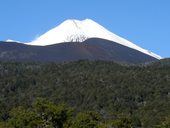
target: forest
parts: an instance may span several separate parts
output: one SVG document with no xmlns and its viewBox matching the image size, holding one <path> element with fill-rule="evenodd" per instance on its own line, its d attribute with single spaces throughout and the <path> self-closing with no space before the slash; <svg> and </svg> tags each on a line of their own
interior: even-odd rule
<svg viewBox="0 0 170 128">
<path fill-rule="evenodd" d="M 165 59 L 159 61 L 145 64 L 135 65 L 120 64 L 112 62 L 100 61 L 94 61 L 82 60 L 73 62 L 61 63 L 63 64 L 55 63 L 5 62 L 0 62 L 0 128 L 78 128 L 170 128 L 170 59 Z"/>
</svg>

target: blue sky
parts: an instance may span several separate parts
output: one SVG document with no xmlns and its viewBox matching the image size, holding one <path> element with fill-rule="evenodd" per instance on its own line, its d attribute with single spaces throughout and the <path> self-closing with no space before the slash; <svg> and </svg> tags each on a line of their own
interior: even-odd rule
<svg viewBox="0 0 170 128">
<path fill-rule="evenodd" d="M 118 35 L 125 38 L 142 47 L 158 54 L 164 57 L 170 57 L 170 0 L 0 0 L 0 40 L 4 40 L 11 39 L 20 41 L 24 42 L 28 42 L 52 28 L 58 25 L 62 22 L 67 19 L 77 19 L 81 20 L 89 18 L 97 22 L 109 30 Z"/>
</svg>

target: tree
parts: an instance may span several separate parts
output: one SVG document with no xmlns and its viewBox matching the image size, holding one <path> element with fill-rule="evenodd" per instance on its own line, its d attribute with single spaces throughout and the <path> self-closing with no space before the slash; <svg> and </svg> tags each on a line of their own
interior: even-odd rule
<svg viewBox="0 0 170 128">
<path fill-rule="evenodd" d="M 100 117 L 97 113 L 93 112 L 82 112 L 78 113 L 78 114 L 75 119 L 72 123 L 73 124 L 69 127 L 72 128 L 97 128 L 101 120 L 100 121 Z"/>
<path fill-rule="evenodd" d="M 64 104 L 56 105 L 54 103 L 47 101 L 43 99 L 37 99 L 37 101 L 33 104 L 33 108 L 34 108 L 36 112 L 39 116 L 44 122 L 49 122 L 51 123 L 53 127 L 62 128 L 63 128 L 64 124 L 67 123 L 67 122 L 72 115 L 73 110 L 71 108 L 67 108 Z"/>
<path fill-rule="evenodd" d="M 132 122 L 130 118 L 125 116 L 120 116 L 122 117 L 119 117 L 115 119 L 110 123 L 111 127 L 118 128 L 133 128 Z"/>
<path fill-rule="evenodd" d="M 37 99 L 33 104 L 31 108 L 30 109 L 26 109 L 22 107 L 18 107 L 13 109 L 10 113 L 10 117 L 8 121 L 8 125 L 11 127 L 18 128 L 57 128 L 63 128 L 64 126 L 67 122 L 71 117 L 72 113 L 72 109 L 68 108 L 64 105 L 63 104 L 59 105 L 56 105 L 51 102 L 48 101 L 43 99 Z"/>
<path fill-rule="evenodd" d="M 170 128 L 170 116 L 169 116 L 167 117 L 166 117 L 164 121 L 162 121 L 160 125 L 156 126 L 159 128 Z"/>
<path fill-rule="evenodd" d="M 37 128 L 42 127 L 44 126 L 44 122 L 43 121 L 37 114 L 38 113 L 34 113 L 32 110 L 26 109 L 22 107 L 17 107 L 19 108 L 14 108 L 10 113 L 10 120 L 9 118 L 8 123 L 9 127 L 20 128 L 35 128 L 35 127 Z M 48 128 L 50 128 L 49 126 Z"/>
</svg>

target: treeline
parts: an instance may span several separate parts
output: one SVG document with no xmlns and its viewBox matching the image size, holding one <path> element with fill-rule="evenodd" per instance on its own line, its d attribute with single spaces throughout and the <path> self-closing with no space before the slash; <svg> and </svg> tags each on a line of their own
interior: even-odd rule
<svg viewBox="0 0 170 128">
<path fill-rule="evenodd" d="M 87 111 L 76 113 L 75 112 L 73 108 L 70 108 L 63 104 L 57 105 L 49 101 L 39 98 L 32 104 L 32 106 L 28 108 L 25 108 L 21 106 L 16 108 L 13 108 L 10 112 L 8 120 L 5 121 L 0 123 L 0 128 L 51 128 L 100 128 L 113 127 L 120 128 L 124 127 L 129 128 L 134 127 L 135 124 L 133 124 L 132 120 L 124 115 L 121 115 L 113 120 L 107 120 L 103 119 L 101 115 L 98 113 L 91 111 Z"/>
<path fill-rule="evenodd" d="M 11 126 L 9 127 L 19 128 L 20 126 L 14 126 L 14 122 L 21 121 L 21 126 L 25 125 L 23 122 L 31 122 L 24 127 L 46 127 L 44 120 L 45 117 L 41 117 L 41 113 L 38 108 L 35 104 L 37 97 L 45 98 L 47 101 L 41 105 L 51 102 L 49 103 L 55 111 L 53 115 L 58 112 L 58 108 L 62 107 L 62 103 L 73 108 L 72 115 L 63 122 L 61 127 L 80 127 L 81 123 L 78 120 L 81 116 L 89 118 L 89 120 L 93 119 L 90 114 L 97 116 L 97 121 L 91 121 L 95 123 L 91 128 L 96 127 L 116 127 L 121 128 L 123 124 L 129 127 L 142 127 L 146 128 L 155 127 L 168 127 L 170 124 L 170 69 L 170 62 L 168 59 L 156 63 L 141 65 L 122 65 L 110 62 L 98 61 L 80 61 L 61 64 L 52 63 L 48 64 L 36 63 L 27 63 L 5 62 L 0 62 L 0 120 L 2 125 Z M 48 127 L 60 127 L 52 122 L 49 122 Z M 32 122 L 29 120 L 40 121 L 39 123 L 32 126 Z M 26 117 L 25 121 L 20 118 L 21 116 Z M 77 121 L 80 123 L 75 126 L 73 126 Z M 31 120 L 26 118 L 32 115 Z M 49 112 L 45 111 L 47 117 Z M 70 108 L 63 108 L 70 111 Z M 84 123 L 82 128 L 86 128 Z M 120 126 L 116 125 L 120 123 Z"/>
<path fill-rule="evenodd" d="M 141 122 L 135 118 L 131 118 L 131 116 L 125 115 L 123 114 L 115 116 L 113 119 L 107 119 L 103 118 L 100 114 L 93 111 L 88 111 L 78 112 L 78 113 L 72 108 L 65 106 L 67 105 L 61 104 L 57 105 L 52 102 L 46 100 L 41 98 L 37 98 L 29 108 L 25 108 L 21 106 L 12 109 L 9 114 L 9 118 L 6 121 L 0 122 L 0 128 L 138 128 L 142 127 Z M 156 125 L 155 128 L 169 128 L 170 124 L 170 117 L 167 117 L 165 120 L 160 123 L 160 125 Z"/>
</svg>

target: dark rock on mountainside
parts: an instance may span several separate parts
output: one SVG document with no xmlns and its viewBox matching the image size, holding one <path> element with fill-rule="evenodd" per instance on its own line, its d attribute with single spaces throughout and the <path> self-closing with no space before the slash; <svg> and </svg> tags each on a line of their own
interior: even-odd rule
<svg viewBox="0 0 170 128">
<path fill-rule="evenodd" d="M 96 38 L 91 38 L 81 43 L 77 42 L 70 42 L 57 44 L 53 45 L 43 46 L 34 46 L 13 42 L 5 42 L 1 41 L 0 44 L 0 60 L 3 61 L 24 61 L 55 62 L 66 62 L 78 60 L 99 60 L 112 61 L 122 63 L 129 63 L 133 64 L 144 63 L 157 60 L 156 58 L 152 57 L 141 52 L 122 45 L 118 44 L 114 42 L 102 39 Z"/>
</svg>

